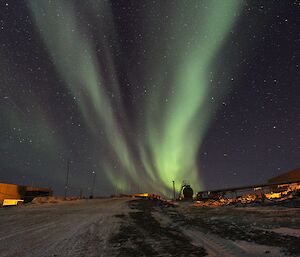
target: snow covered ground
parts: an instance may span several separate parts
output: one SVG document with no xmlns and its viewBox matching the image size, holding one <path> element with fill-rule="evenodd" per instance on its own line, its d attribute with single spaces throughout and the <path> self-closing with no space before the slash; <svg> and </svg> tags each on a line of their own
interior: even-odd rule
<svg viewBox="0 0 300 257">
<path fill-rule="evenodd" d="M 16 257 L 20 256 L 24 257 L 57 256 L 62 257 L 105 256 L 109 257 L 116 256 L 222 256 L 226 257 L 233 256 L 257 256 L 300 256 L 300 208 L 268 207 L 195 207 L 188 203 L 181 203 L 175 206 L 156 200 L 140 200 L 129 198 L 111 198 L 104 199 L 64 201 L 52 201 L 52 203 L 34 204 L 0 209 L 0 257 L 12 256 Z"/>
</svg>

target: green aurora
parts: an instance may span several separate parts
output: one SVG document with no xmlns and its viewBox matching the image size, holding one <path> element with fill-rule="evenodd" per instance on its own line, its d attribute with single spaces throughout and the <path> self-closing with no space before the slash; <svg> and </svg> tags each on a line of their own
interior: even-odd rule
<svg viewBox="0 0 300 257">
<path fill-rule="evenodd" d="M 152 80 L 140 79 L 135 70 L 128 67 L 128 78 L 134 83 L 137 79 L 147 89 L 146 96 L 139 106 L 144 115 L 135 115 L 135 124 L 131 123 L 124 105 L 116 72 L 117 59 L 113 57 L 113 51 L 120 50 L 117 44 L 111 48 L 108 41 L 101 35 L 107 35 L 112 38 L 117 38 L 118 34 L 114 24 L 110 5 L 105 1 L 91 1 L 86 3 L 84 7 L 97 23 L 98 30 L 96 34 L 101 39 L 102 59 L 97 55 L 96 44 L 93 39 L 85 36 L 89 28 L 89 22 L 76 19 L 76 6 L 70 1 L 28 1 L 28 5 L 36 24 L 37 30 L 40 34 L 58 73 L 75 98 L 82 116 L 103 153 L 99 158 L 99 164 L 108 179 L 116 190 L 126 192 L 138 187 L 146 191 L 169 195 L 174 179 L 178 189 L 182 181 L 187 180 L 197 189 L 201 189 L 201 177 L 197 165 L 197 152 L 208 129 L 218 103 L 213 106 L 208 99 L 212 96 L 217 100 L 227 92 L 213 92 L 209 85 L 213 62 L 239 16 L 239 12 L 243 2 L 239 0 L 208 0 L 206 1 L 176 1 L 177 9 L 168 8 L 168 20 L 153 21 L 145 15 L 145 29 L 149 34 L 152 26 L 159 25 L 162 29 L 155 44 L 150 40 L 145 43 L 145 58 L 142 63 L 143 76 Z M 100 127 L 104 134 L 103 138 L 98 137 Z M 92 10 L 96 10 L 104 15 L 99 16 Z M 103 73 L 108 69 L 108 75 Z"/>
</svg>

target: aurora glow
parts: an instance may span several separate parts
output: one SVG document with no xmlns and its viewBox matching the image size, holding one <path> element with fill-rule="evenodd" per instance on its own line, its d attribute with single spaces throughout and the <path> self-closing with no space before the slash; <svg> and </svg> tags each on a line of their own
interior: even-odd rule
<svg viewBox="0 0 300 257">
<path fill-rule="evenodd" d="M 193 5 L 181 7 L 182 13 L 172 13 L 174 20 L 181 15 L 190 19 L 185 23 L 178 19 L 176 27 L 178 31 L 174 31 L 174 45 L 170 48 L 181 50 L 177 52 L 171 52 L 168 57 L 174 64 L 170 66 L 175 68 L 171 73 L 168 80 L 171 85 L 168 93 L 164 97 L 168 103 L 161 103 L 162 94 L 161 89 L 170 85 L 164 85 L 164 81 L 157 81 L 157 91 L 153 93 L 146 106 L 148 111 L 146 119 L 146 144 L 150 149 L 155 168 L 160 179 L 166 187 L 170 187 L 172 180 L 178 181 L 189 180 L 191 184 L 198 188 L 201 181 L 198 176 L 196 161 L 196 155 L 211 119 L 212 113 L 216 106 L 210 106 L 207 100 L 210 95 L 216 97 L 222 92 L 210 92 L 209 83 L 211 64 L 234 22 L 239 12 L 241 1 L 205 1 L 206 8 L 197 8 Z M 168 63 L 160 65 L 154 73 L 156 74 L 164 70 L 169 70 Z M 156 117 L 163 116 L 158 123 Z M 146 160 L 143 165 L 148 166 Z M 152 174 L 151 168 L 148 173 Z M 166 30 L 169 31 L 168 24 Z"/>
<path fill-rule="evenodd" d="M 103 91 L 103 85 L 105 82 L 101 77 L 101 69 L 97 63 L 92 45 L 86 38 L 81 37 L 79 32 L 85 24 L 78 24 L 76 20 L 74 11 L 71 3 L 63 2 L 54 2 L 50 5 L 45 1 L 36 2 L 31 0 L 29 3 L 42 35 L 58 71 L 73 94 L 78 100 L 79 107 L 89 127 L 96 133 L 100 126 L 104 129 L 107 140 L 106 144 L 108 143 L 126 171 L 126 173 L 119 173 L 118 177 L 113 174 L 109 169 L 109 165 L 104 165 L 104 170 L 115 186 L 122 190 L 126 190 L 125 184 L 126 176 L 130 176 L 134 181 L 138 178 L 134 167 L 124 138 L 118 127 L 111 103 Z M 103 2 L 99 0 L 97 8 L 107 8 Z M 58 9 L 64 18 L 55 18 Z M 92 118 L 91 113 L 96 114 L 96 119 Z M 115 89 L 114 84 L 110 83 L 111 89 Z M 44 12 L 40 12 L 40 8 L 44 8 Z M 118 95 L 118 92 L 114 91 L 114 95 Z M 46 12 L 50 15 L 43 16 Z M 101 163 L 106 161 L 104 158 Z"/>
<path fill-rule="evenodd" d="M 245 1 L 177 0 L 172 1 L 132 0 L 71 1 L 53 0 L 29 1 L 4 1 L 0 2 L 0 127 L 0 182 L 51 187 L 57 195 L 63 194 L 67 168 L 70 159 L 69 193 L 75 195 L 90 196 L 93 179 L 96 173 L 95 195 L 108 195 L 120 193 L 151 192 L 172 196 L 170 189 L 174 179 L 178 190 L 183 180 L 189 181 L 195 191 L 265 183 L 269 178 L 299 167 L 299 57 L 299 4 L 293 1 Z"/>
<path fill-rule="evenodd" d="M 124 110 L 111 54 L 114 49 L 110 49 L 106 39 L 102 38 L 103 60 L 99 60 L 93 39 L 87 37 L 89 26 L 87 21 L 77 19 L 75 6 L 69 1 L 27 1 L 34 18 L 37 28 L 48 50 L 52 61 L 65 84 L 72 93 L 89 128 L 94 134 L 95 139 L 104 150 L 99 160 L 106 175 L 114 187 L 124 192 L 143 181 L 143 190 L 153 191 L 167 195 L 172 186 L 171 181 L 175 179 L 178 188 L 183 180 L 187 180 L 197 188 L 201 189 L 201 180 L 196 162 L 196 155 L 210 123 L 213 111 L 217 106 L 211 106 L 207 100 L 209 96 L 218 97 L 221 92 L 212 92 L 208 85 L 212 63 L 237 18 L 242 2 L 238 0 L 224 1 L 213 1 L 191 2 L 187 5 L 181 1 L 177 2 L 180 12 L 170 10 L 168 15 L 176 24 L 165 23 L 161 25 L 166 33 L 161 35 L 156 47 L 150 44 L 145 46 L 147 53 L 145 57 L 145 77 L 152 77 L 153 81 L 140 81 L 146 84 L 146 88 L 151 88 L 145 102 L 140 108 L 144 109 L 145 116 L 141 117 L 137 115 L 138 126 L 129 123 Z M 91 1 L 83 7 L 88 10 L 98 24 L 98 33 L 112 37 L 118 37 L 115 31 L 109 4 L 103 1 Z M 163 44 L 170 34 L 175 38 L 168 47 Z M 105 136 L 104 140 L 97 137 L 99 128 L 103 129 Z M 106 20 L 95 14 L 93 10 L 105 14 Z M 158 49 L 156 57 L 151 55 L 157 46 L 163 49 Z M 133 131 L 140 136 L 132 137 L 127 136 Z M 129 77 L 134 77 L 135 70 L 129 70 Z M 115 158 L 119 164 L 118 169 L 114 169 Z M 108 75 L 104 76 L 103 69 L 109 69 Z M 155 84 L 155 90 L 151 87 Z"/>
</svg>

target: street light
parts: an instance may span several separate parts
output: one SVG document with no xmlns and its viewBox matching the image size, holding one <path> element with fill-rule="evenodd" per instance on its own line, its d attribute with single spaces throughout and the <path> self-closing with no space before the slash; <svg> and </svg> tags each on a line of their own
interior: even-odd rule
<svg viewBox="0 0 300 257">
<path fill-rule="evenodd" d="M 91 191 L 91 195 L 90 198 L 93 198 L 94 196 L 94 190 L 96 178 L 96 174 L 95 171 L 92 171 L 93 176 L 94 174 L 93 178 Z"/>
<path fill-rule="evenodd" d="M 173 181 L 173 200 L 175 201 L 176 200 L 175 191 L 175 182 L 173 179 L 172 183 Z"/>
<path fill-rule="evenodd" d="M 67 165 L 67 171 L 66 175 L 65 190 L 65 198 L 66 200 L 69 184 L 69 177 L 70 165 L 70 161 L 68 158 Z"/>
</svg>

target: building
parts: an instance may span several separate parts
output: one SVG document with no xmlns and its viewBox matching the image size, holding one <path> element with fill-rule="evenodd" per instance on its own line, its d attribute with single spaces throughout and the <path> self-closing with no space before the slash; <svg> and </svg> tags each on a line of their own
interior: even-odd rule
<svg viewBox="0 0 300 257">
<path fill-rule="evenodd" d="M 0 205 L 3 203 L 4 199 L 21 199 L 25 201 L 23 202 L 29 202 L 33 200 L 33 198 L 40 196 L 52 196 L 53 192 L 54 191 L 50 188 L 40 188 L 28 186 L 23 186 L 19 185 L 11 184 L 0 183 Z"/>
<path fill-rule="evenodd" d="M 282 174 L 276 177 L 269 179 L 268 182 L 270 184 L 276 184 L 292 182 L 299 182 L 300 184 L 300 168 L 293 170 Z"/>
</svg>

